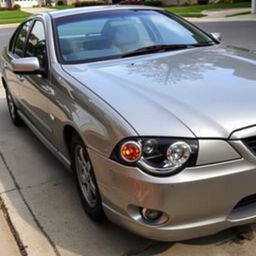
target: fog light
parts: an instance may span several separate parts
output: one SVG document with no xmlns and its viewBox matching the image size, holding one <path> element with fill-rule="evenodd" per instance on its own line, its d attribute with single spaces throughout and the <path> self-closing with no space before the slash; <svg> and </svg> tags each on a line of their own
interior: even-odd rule
<svg viewBox="0 0 256 256">
<path fill-rule="evenodd" d="M 161 217 L 163 213 L 160 211 L 151 209 L 143 208 L 142 210 L 142 214 L 143 218 L 147 220 L 148 221 L 155 221 L 159 219 Z"/>
</svg>

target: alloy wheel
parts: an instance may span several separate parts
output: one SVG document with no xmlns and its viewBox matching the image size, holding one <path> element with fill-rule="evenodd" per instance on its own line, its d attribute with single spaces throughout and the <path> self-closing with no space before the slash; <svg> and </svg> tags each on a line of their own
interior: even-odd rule
<svg viewBox="0 0 256 256">
<path fill-rule="evenodd" d="M 75 152 L 75 164 L 79 185 L 83 194 L 84 197 L 90 207 L 95 207 L 97 203 L 97 194 L 96 185 L 93 178 L 93 172 L 92 167 L 90 162 L 86 157 L 85 150 L 82 146 L 78 145 L 77 146 Z"/>
<path fill-rule="evenodd" d="M 15 105 L 13 101 L 12 97 L 8 91 L 7 93 L 7 101 L 10 114 L 11 118 L 14 120 L 15 120 L 16 114 L 15 109 Z"/>
</svg>

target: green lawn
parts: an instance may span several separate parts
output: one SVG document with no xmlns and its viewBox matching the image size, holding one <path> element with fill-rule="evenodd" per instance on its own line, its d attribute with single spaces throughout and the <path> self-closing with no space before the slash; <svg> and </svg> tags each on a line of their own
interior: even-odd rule
<svg viewBox="0 0 256 256">
<path fill-rule="evenodd" d="M 23 21 L 28 17 L 32 15 L 29 13 L 24 12 L 19 10 L 9 11 L 11 10 L 3 10 L 5 11 L 0 11 L 0 24 L 18 23 L 22 22 Z"/>
<path fill-rule="evenodd" d="M 201 14 L 201 11 L 208 10 L 222 9 L 235 8 L 246 8 L 251 7 L 251 2 L 241 2 L 239 3 L 221 3 L 202 5 L 193 5 L 189 6 L 173 7 L 168 7 L 166 8 L 167 10 L 182 16 L 185 17 L 201 17 L 205 16 Z"/>
<path fill-rule="evenodd" d="M 182 16 L 185 17 L 202 17 L 207 16 L 200 13 L 204 10 L 218 9 L 237 8 L 244 8 L 251 7 L 251 2 L 241 2 L 239 3 L 219 3 L 215 4 L 199 5 L 184 6 L 178 7 L 166 7 L 166 9 L 172 12 Z M 58 6 L 52 7 L 59 10 L 67 9 L 75 7 L 71 5 L 61 5 L 63 6 Z"/>
</svg>

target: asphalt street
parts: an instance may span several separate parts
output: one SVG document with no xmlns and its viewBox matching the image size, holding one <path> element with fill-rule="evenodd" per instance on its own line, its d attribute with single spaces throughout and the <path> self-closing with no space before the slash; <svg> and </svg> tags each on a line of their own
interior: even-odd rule
<svg viewBox="0 0 256 256">
<path fill-rule="evenodd" d="M 22 241 L 29 255 L 62 256 L 149 256 L 156 255 L 169 256 L 173 255 L 178 256 L 236 256 L 240 255 L 255 256 L 256 242 L 255 231 L 256 225 L 224 231 L 214 236 L 177 243 L 164 243 L 147 240 L 130 233 L 108 222 L 103 224 L 94 224 L 84 213 L 78 198 L 74 183 L 71 176 L 43 145 L 37 139 L 28 128 L 24 127 L 19 129 L 13 126 L 9 118 L 3 89 L 0 84 L 0 195 L 6 203 L 14 226 L 17 230 Z M 209 32 L 221 32 L 223 36 L 223 42 L 245 48 L 256 49 L 256 22 L 223 22 L 219 23 L 197 23 Z M 6 43 L 13 29 L 0 29 L 0 47 Z"/>
<path fill-rule="evenodd" d="M 0 52 L 2 52 L 2 48 L 6 45 L 8 41 L 11 36 L 11 35 L 14 30 L 14 28 L 3 28 L 5 29 L 0 29 Z M 0 69 L 2 68 L 3 64 L 3 62 L 1 58 L 0 59 Z"/>
<path fill-rule="evenodd" d="M 247 49 L 255 50 L 256 48 L 256 23 L 255 21 L 251 21 L 245 22 L 237 21 L 239 22 L 207 22 L 197 23 L 196 25 L 208 32 L 220 32 L 222 35 L 223 40 L 222 40 L 224 44 L 233 45 L 244 48 L 249 48 Z"/>
</svg>

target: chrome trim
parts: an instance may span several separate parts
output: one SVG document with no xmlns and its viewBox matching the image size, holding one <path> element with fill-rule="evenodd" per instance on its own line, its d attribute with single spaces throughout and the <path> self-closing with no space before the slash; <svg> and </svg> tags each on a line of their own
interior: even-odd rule
<svg viewBox="0 0 256 256">
<path fill-rule="evenodd" d="M 249 137 L 256 136 L 256 126 L 252 126 L 252 127 L 242 129 L 235 131 L 230 135 L 230 139 L 232 140 L 243 139 Z"/>
<path fill-rule="evenodd" d="M 178 141 L 169 146 L 169 147 L 167 150 L 167 159 L 171 165 L 171 166 L 159 168 L 154 167 L 147 163 L 147 160 L 142 156 L 138 161 L 138 166 L 150 173 L 161 175 L 170 174 L 182 166 L 187 162 L 191 155 L 192 151 L 190 145 L 182 141 Z M 171 147 L 176 145 L 180 145 L 181 144 L 186 145 L 188 150 L 190 154 L 186 161 L 182 162 L 178 162 L 175 166 L 168 158 L 168 152 Z"/>
<path fill-rule="evenodd" d="M 157 168 L 153 167 L 147 163 L 146 162 L 145 158 L 143 157 L 142 156 L 138 162 L 137 162 L 139 167 L 146 171 L 151 173 L 160 175 L 163 174 L 169 174 L 174 171 L 182 165 L 171 166 L 163 168 Z"/>
</svg>

